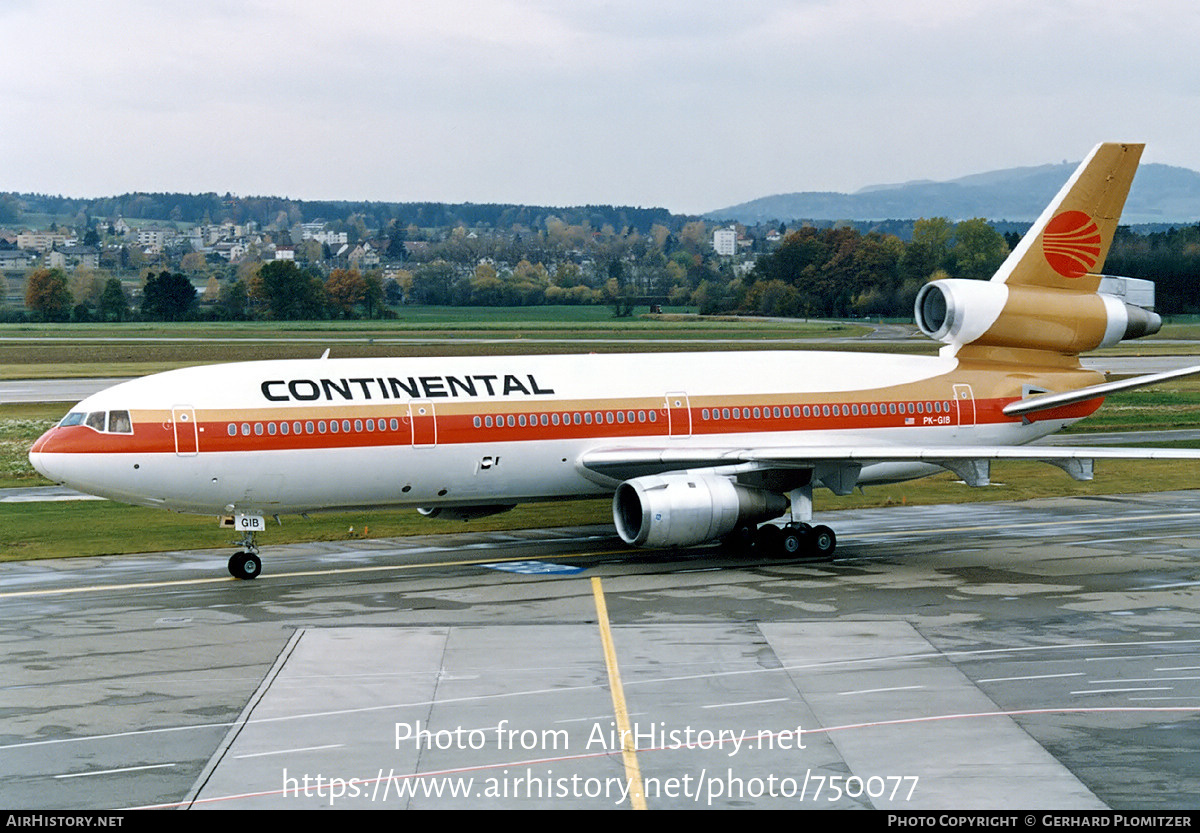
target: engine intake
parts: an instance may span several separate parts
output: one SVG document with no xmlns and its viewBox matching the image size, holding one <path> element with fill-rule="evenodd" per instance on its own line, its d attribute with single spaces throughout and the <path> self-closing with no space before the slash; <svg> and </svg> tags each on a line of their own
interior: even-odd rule
<svg viewBox="0 0 1200 833">
<path fill-rule="evenodd" d="M 788 510 L 791 502 L 783 495 L 743 486 L 722 475 L 681 473 L 639 477 L 624 482 L 617 488 L 613 502 L 614 523 L 621 537 L 627 544 L 652 547 L 685 546 L 709 541 L 729 533 L 742 524 L 760 521 L 780 516 Z"/>
</svg>

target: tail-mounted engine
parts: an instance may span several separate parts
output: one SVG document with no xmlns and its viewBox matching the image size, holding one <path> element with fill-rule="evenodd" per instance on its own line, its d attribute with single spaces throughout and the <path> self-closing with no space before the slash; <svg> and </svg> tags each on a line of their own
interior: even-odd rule
<svg viewBox="0 0 1200 833">
<path fill-rule="evenodd" d="M 615 525 L 622 539 L 628 544 L 649 547 L 686 546 L 712 540 L 727 534 L 741 525 L 778 517 L 788 511 L 791 502 L 781 494 L 743 486 L 724 476 L 712 474 L 671 473 L 634 478 L 621 484 L 614 495 L 613 509 Z"/>
<path fill-rule="evenodd" d="M 917 295 L 915 309 L 916 324 L 925 335 L 951 345 L 960 346 L 969 344 L 988 347 L 1024 348 L 1076 354 L 1157 332 L 1161 326 L 1161 318 L 1150 310 L 1126 302 L 1107 292 L 1083 292 L 1054 288 L 962 279 L 945 279 L 926 284 Z M 1119 286 L 1122 295 L 1128 282 L 1153 286 L 1146 281 L 1105 278 L 1100 289 Z"/>
</svg>

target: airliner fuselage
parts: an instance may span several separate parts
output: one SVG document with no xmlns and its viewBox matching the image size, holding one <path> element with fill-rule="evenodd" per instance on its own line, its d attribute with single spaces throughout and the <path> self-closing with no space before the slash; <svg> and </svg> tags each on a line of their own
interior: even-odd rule
<svg viewBox="0 0 1200 833">
<path fill-rule="evenodd" d="M 334 359 L 255 362 L 182 369 L 121 384 L 81 401 L 66 421 L 32 448 L 31 460 L 46 476 L 111 499 L 193 513 L 218 515 L 239 512 L 277 514 L 360 507 L 405 506 L 486 506 L 611 493 L 617 482 L 586 467 L 587 452 L 618 448 L 1020 445 L 1052 432 L 1100 403 L 1029 421 L 1003 416 L 1002 407 L 1022 397 L 1022 385 L 1036 380 L 1042 388 L 1082 387 L 1103 377 L 1087 371 L 1045 369 L 1041 374 L 964 368 L 956 358 L 783 351 L 422 359 Z M 930 473 L 929 464 L 880 463 L 863 470 L 857 482 L 893 481 Z"/>
</svg>

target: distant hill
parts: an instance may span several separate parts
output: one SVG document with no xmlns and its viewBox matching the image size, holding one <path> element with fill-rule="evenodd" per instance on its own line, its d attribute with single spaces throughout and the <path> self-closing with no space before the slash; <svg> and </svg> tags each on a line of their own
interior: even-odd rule
<svg viewBox="0 0 1200 833">
<path fill-rule="evenodd" d="M 510 228 L 516 226 L 542 228 L 551 215 L 569 224 L 589 223 L 597 230 L 608 224 L 619 230 L 630 226 L 645 234 L 656 222 L 677 229 L 687 220 L 675 218 L 667 209 L 601 205 L 554 207 L 501 204 L 457 204 L 430 202 L 310 201 L 271 196 L 236 196 L 232 195 L 140 192 L 100 198 L 75 198 L 41 194 L 0 192 L 0 225 L 21 226 L 24 214 L 71 218 L 145 220 L 188 224 L 254 221 L 263 227 L 273 224 L 288 226 L 307 221 L 346 222 L 354 215 L 362 217 L 368 229 L 386 228 L 392 222 L 424 228 L 451 228 L 461 223 L 468 227 Z"/>
<path fill-rule="evenodd" d="M 909 219 L 942 216 L 957 220 L 979 217 L 1031 223 L 1071 175 L 1079 163 L 1066 163 L 1000 170 L 967 176 L 946 182 L 921 181 L 871 186 L 852 194 L 829 192 L 803 192 L 771 196 L 705 213 L 705 219 L 750 224 L 804 220 L 852 220 Z M 1149 163 L 1139 168 L 1121 219 L 1124 224 L 1163 223 L 1191 223 L 1200 221 L 1200 173 L 1186 168 Z"/>
</svg>

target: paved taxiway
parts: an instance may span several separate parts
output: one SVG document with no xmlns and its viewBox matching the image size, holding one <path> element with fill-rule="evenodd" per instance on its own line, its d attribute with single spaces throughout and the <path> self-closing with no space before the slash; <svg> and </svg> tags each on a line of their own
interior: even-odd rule
<svg viewBox="0 0 1200 833">
<path fill-rule="evenodd" d="M 1200 804 L 1200 530 L 1200 491 L 947 507 L 896 507 L 825 515 L 841 536 L 838 560 L 808 564 L 733 558 L 711 549 L 648 553 L 628 552 L 604 527 L 270 547 L 268 535 L 263 578 L 239 583 L 225 576 L 226 550 L 8 564 L 0 574 L 0 654 L 3 658 L 0 806 L 30 808 L 98 808 L 153 805 L 209 807 L 615 807 L 629 764 L 610 740 L 620 712 L 611 692 L 619 687 L 631 727 L 643 733 L 636 759 L 652 807 L 1049 807 L 1182 808 Z M 435 790 L 468 789 L 470 797 L 426 796 Z M 432 731 L 422 742 L 395 739 L 403 732 Z M 705 732 L 742 740 L 716 747 Z"/>
</svg>

